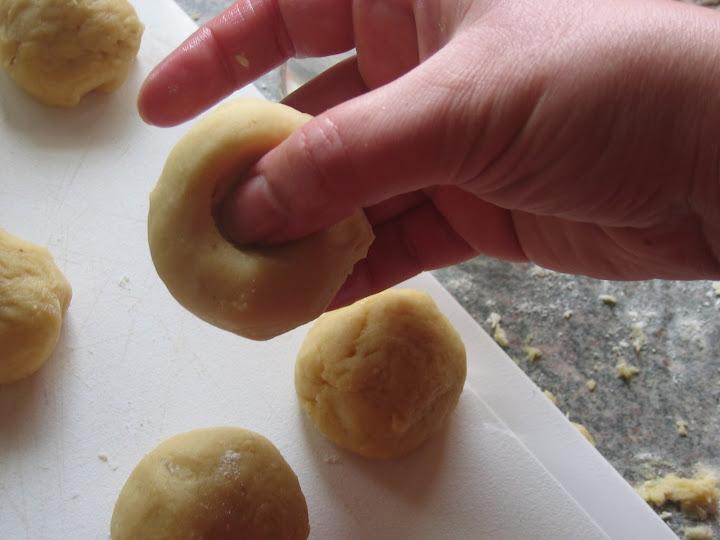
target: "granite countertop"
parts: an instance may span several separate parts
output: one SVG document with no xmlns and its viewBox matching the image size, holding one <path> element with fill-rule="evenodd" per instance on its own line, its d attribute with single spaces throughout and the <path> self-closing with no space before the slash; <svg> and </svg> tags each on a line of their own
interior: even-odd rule
<svg viewBox="0 0 720 540">
<path fill-rule="evenodd" d="M 481 257 L 434 273 L 439 280 L 488 332 L 490 313 L 500 314 L 509 342 L 508 353 L 537 385 L 555 394 L 558 406 L 574 421 L 584 424 L 595 438 L 598 449 L 629 482 L 634 483 L 671 472 L 690 475 L 698 463 L 720 470 L 720 295 L 709 282 L 676 282 L 668 281 L 624 282 L 601 281 L 551 272 L 530 264 L 512 264 Z M 200 25 L 229 5 L 230 0 L 177 0 Z M 258 87 L 272 100 L 283 96 L 277 71 L 259 80 Z M 618 378 L 615 366 L 622 359 L 639 368 L 639 374 L 628 383 Z M 678 509 L 673 509 L 669 524 L 678 534 L 689 523 Z M 524 347 L 531 344 L 542 351 L 541 359 L 529 362 Z M 599 300 L 601 295 L 613 295 L 618 302 L 613 306 Z M 687 423 L 687 436 L 679 435 L 677 422 Z M 697 4 L 718 5 L 720 0 L 696 0 Z M 598 384 L 592 392 L 585 384 L 592 379 Z M 711 522 L 716 535 L 720 535 L 720 525 Z"/>
</svg>

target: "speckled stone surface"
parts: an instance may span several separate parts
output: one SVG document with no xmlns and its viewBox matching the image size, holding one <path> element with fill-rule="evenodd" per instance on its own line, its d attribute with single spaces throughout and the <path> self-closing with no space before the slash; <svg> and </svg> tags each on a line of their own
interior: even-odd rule
<svg viewBox="0 0 720 540">
<path fill-rule="evenodd" d="M 507 351 L 538 386 L 555 394 L 560 408 L 574 421 L 584 423 L 595 438 L 598 449 L 629 482 L 634 483 L 670 472 L 689 474 L 698 462 L 720 469 L 720 303 L 709 282 L 606 282 L 554 273 L 532 265 L 514 265 L 488 259 L 478 258 L 460 265 L 436 272 L 436 276 L 470 313 L 489 330 L 487 319 L 491 312 L 499 313 L 510 344 Z M 615 366 L 621 358 L 640 369 L 639 375 L 628 382 L 618 379 Z M 523 346 L 530 343 L 544 353 L 535 363 L 528 362 Z M 678 534 L 686 524 L 681 512 L 674 512 L 669 523 Z M 675 427 L 678 420 L 687 422 L 687 437 L 681 437 Z M 614 296 L 618 303 L 612 308 L 598 298 L 605 294 Z M 591 393 L 586 385 L 587 380 L 596 380 L 597 386 Z M 633 344 L 642 342 L 647 341 L 637 354 Z M 567 310 L 573 311 L 569 319 L 564 317 Z"/>
<path fill-rule="evenodd" d="M 490 331 L 487 319 L 492 312 L 500 315 L 509 341 L 508 353 L 537 385 L 556 394 L 559 407 L 574 421 L 585 424 L 596 440 L 598 449 L 632 484 L 670 472 L 690 475 L 697 463 L 720 469 L 720 299 L 709 282 L 679 282 L 657 281 L 629 283 L 609 282 L 559 274 L 524 264 L 511 264 L 485 258 L 478 258 L 434 274 L 480 324 Z M 177 0 L 200 25 L 232 2 L 226 0 Z M 279 99 L 283 92 L 278 71 L 262 78 L 257 85 L 271 99 Z M 639 368 L 639 374 L 628 383 L 618 378 L 615 367 L 621 359 Z M 670 507 L 669 525 L 680 535 L 685 526 L 696 523 L 685 519 L 677 508 Z M 528 362 L 524 347 L 530 344 L 543 352 L 537 362 Z M 611 294 L 618 300 L 615 306 L 606 305 L 598 297 Z M 687 422 L 687 436 L 681 437 L 676 428 L 676 421 Z M 719 5 L 720 0 L 696 0 L 698 4 Z M 592 379 L 598 384 L 593 392 L 585 384 Z M 720 538 L 720 526 L 713 520 L 715 534 Z"/>
</svg>

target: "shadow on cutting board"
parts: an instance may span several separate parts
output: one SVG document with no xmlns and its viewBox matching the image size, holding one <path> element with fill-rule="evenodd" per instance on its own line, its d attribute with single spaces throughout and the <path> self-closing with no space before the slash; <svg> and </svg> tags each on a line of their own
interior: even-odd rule
<svg viewBox="0 0 720 540">
<path fill-rule="evenodd" d="M 142 122 L 136 108 L 136 100 L 138 91 L 142 82 L 142 70 L 137 61 L 131 69 L 128 79 L 118 90 L 109 94 L 91 93 L 85 96 L 76 108 L 59 108 L 46 105 L 34 99 L 17 86 L 7 73 L 0 69 L 0 120 L 8 126 L 12 132 L 33 146 L 50 149 L 81 149 L 112 144 L 117 141 L 135 125 Z"/>
<path fill-rule="evenodd" d="M 424 503 L 435 487 L 435 479 L 440 475 L 445 457 L 448 431 L 453 421 L 452 415 L 447 423 L 424 444 L 412 453 L 402 458 L 384 461 L 367 459 L 335 446 L 318 431 L 306 415 L 302 412 L 302 426 L 308 443 L 313 449 L 312 454 L 316 460 L 317 470 L 321 479 L 327 482 L 336 492 L 341 499 L 347 494 L 353 495 L 344 476 L 348 472 L 359 475 L 370 484 L 391 496 L 403 499 L 408 506 L 416 507 L 421 512 Z"/>
<path fill-rule="evenodd" d="M 45 439 L 53 439 L 62 426 L 62 406 L 57 406 L 58 399 L 62 404 L 63 383 L 67 364 L 70 360 L 72 349 L 68 344 L 72 339 L 72 321 L 66 320 L 63 325 L 61 335 L 54 353 L 38 371 L 29 377 L 8 385 L 0 385 L 0 458 L 14 453 L 21 454 L 27 445 L 40 445 Z"/>
</svg>

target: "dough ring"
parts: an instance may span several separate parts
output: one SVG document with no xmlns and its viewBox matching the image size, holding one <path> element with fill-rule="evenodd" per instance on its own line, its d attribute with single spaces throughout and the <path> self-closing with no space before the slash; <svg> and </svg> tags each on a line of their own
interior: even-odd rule
<svg viewBox="0 0 720 540">
<path fill-rule="evenodd" d="M 308 508 L 296 475 L 277 449 L 270 441 L 260 435 L 244 429 L 231 427 L 214 427 L 179 434 L 165 441 L 143 458 L 131 473 L 116 502 L 111 522 L 111 540 L 200 540 L 221 539 L 268 540 L 305 540 L 309 534 Z"/>
<path fill-rule="evenodd" d="M 217 227 L 213 213 L 214 201 L 221 200 L 232 185 L 232 181 L 241 177 L 258 158 L 281 142 L 311 117 L 283 105 L 251 99 L 241 99 L 221 106 L 194 125 L 172 150 L 150 199 L 148 222 L 150 250 L 157 272 L 177 301 L 194 314 L 213 325 L 251 339 L 265 340 L 290 330 L 317 317 L 324 311 L 351 271 L 356 262 L 365 257 L 374 238 L 371 228 L 362 211 L 327 229 L 305 238 L 276 246 L 239 248 L 225 239 Z"/>
</svg>

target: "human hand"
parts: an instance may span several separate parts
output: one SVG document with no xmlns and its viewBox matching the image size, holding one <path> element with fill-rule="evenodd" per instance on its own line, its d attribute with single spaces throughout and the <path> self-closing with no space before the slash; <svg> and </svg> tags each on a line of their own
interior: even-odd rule
<svg viewBox="0 0 720 540">
<path fill-rule="evenodd" d="M 148 77 L 139 99 L 140 112 L 148 122 L 167 126 L 186 120 L 290 57 L 326 55 L 356 47 L 359 55 L 336 66 L 287 98 L 286 104 L 318 116 L 261 159 L 223 207 L 225 233 L 238 242 L 279 242 L 317 231 L 363 206 L 377 235 L 367 259 L 358 264 L 335 302 L 340 305 L 398 282 L 422 270 L 448 265 L 481 254 L 517 261 L 529 260 L 551 269 L 609 279 L 720 278 L 720 49 L 720 16 L 712 11 L 665 0 L 426 0 L 241 0 L 192 36 Z"/>
</svg>

